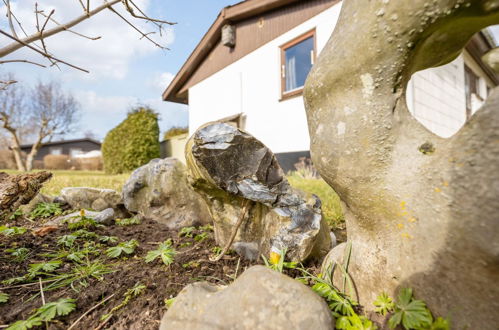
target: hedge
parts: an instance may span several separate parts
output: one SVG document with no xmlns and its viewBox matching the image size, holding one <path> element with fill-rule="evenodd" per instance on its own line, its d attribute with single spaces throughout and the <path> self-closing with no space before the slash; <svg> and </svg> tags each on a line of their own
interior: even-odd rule
<svg viewBox="0 0 499 330">
<path fill-rule="evenodd" d="M 144 107 L 140 107 L 131 111 L 123 122 L 109 132 L 105 138 L 102 146 L 102 150 L 105 172 L 111 174 L 117 174 L 131 171 L 147 163 L 152 159 L 160 157 L 159 130 L 157 113 L 148 108 Z"/>
</svg>

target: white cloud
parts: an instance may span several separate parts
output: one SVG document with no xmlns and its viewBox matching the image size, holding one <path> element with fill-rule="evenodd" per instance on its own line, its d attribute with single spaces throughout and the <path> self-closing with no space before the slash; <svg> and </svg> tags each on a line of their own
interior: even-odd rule
<svg viewBox="0 0 499 330">
<path fill-rule="evenodd" d="M 165 72 L 163 73 L 156 73 L 150 81 L 149 84 L 154 89 L 158 90 L 158 92 L 162 92 L 166 89 L 173 79 L 174 79 L 175 75 L 169 72 Z"/>
<path fill-rule="evenodd" d="M 77 25 L 72 29 L 78 32 L 91 37 L 101 36 L 100 40 L 90 40 L 80 37 L 68 32 L 59 33 L 45 40 L 48 48 L 55 56 L 88 70 L 93 74 L 87 75 L 74 70 L 64 70 L 80 79 L 97 79 L 105 77 L 118 79 L 122 79 L 126 76 L 130 63 L 154 52 L 161 50 L 145 39 L 140 40 L 140 34 L 109 10 L 104 10 L 88 20 Z M 60 22 L 66 22 L 80 15 L 82 11 L 78 1 L 58 0 L 46 0 L 38 7 L 46 13 L 55 8 L 53 18 Z M 37 0 L 18 0 L 13 3 L 13 8 L 17 17 L 23 22 L 23 26 L 29 34 L 36 31 L 36 22 L 34 12 L 34 5 Z M 122 5 L 119 3 L 112 7 L 132 22 L 136 26 L 146 33 L 154 30 L 154 26 L 142 20 L 134 19 L 124 9 Z M 169 29 L 161 38 L 158 34 L 149 35 L 162 45 L 167 46 L 173 43 L 174 39 L 173 29 Z M 26 58 L 40 62 L 46 62 L 42 57 L 27 49 L 23 49 L 15 52 L 15 58 Z M 147 11 L 149 0 L 139 1 L 141 8 Z M 5 6 L 1 6 L 0 14 L 5 15 Z M 96 6 L 102 2 L 92 1 Z M 6 44 L 6 40 L 2 38 L 2 45 Z M 55 25 L 49 23 L 48 28 Z M 5 19 L 2 24 L 6 24 Z"/>
</svg>

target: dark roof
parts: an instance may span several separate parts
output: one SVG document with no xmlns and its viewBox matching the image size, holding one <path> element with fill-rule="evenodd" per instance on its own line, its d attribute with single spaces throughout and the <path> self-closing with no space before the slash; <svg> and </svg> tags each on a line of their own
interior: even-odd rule
<svg viewBox="0 0 499 330">
<path fill-rule="evenodd" d="M 101 146 L 101 144 L 100 142 L 90 138 L 80 138 L 82 139 L 78 139 L 66 140 L 58 141 L 42 143 L 42 146 L 50 146 L 66 144 L 70 143 L 74 143 L 83 142 L 87 141 L 98 145 Z M 33 144 L 26 144 L 19 146 L 22 148 L 20 149 L 31 148 Z"/>
<path fill-rule="evenodd" d="M 196 70 L 210 51 L 214 48 L 221 37 L 222 27 L 228 23 L 235 23 L 274 9 L 282 7 L 301 0 L 246 0 L 231 6 L 228 6 L 222 9 L 214 23 L 211 26 L 172 81 L 163 93 L 163 100 L 181 103 L 187 103 L 183 98 L 178 98 L 177 94 L 184 84 Z"/>
</svg>

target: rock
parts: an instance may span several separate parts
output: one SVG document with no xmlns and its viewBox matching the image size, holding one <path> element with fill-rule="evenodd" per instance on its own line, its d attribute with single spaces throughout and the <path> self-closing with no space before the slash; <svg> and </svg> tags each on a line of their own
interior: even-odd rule
<svg viewBox="0 0 499 330">
<path fill-rule="evenodd" d="M 262 143 L 251 135 L 225 123 L 209 123 L 198 129 L 187 143 L 186 154 L 189 178 L 195 190 L 201 194 L 210 209 L 214 222 L 215 239 L 220 246 L 224 246 L 228 243 L 234 227 L 247 208 L 247 210 L 234 242 L 234 246 L 237 252 L 246 257 L 257 257 L 261 254 L 268 255 L 271 250 L 278 251 L 287 249 L 289 259 L 302 261 L 311 256 L 319 256 L 325 254 L 330 248 L 330 239 L 327 226 L 322 218 L 320 198 L 292 188 L 286 179 L 273 153 Z"/>
<path fill-rule="evenodd" d="M 227 287 L 214 286 L 204 282 L 190 284 L 181 291 L 161 321 L 160 330 L 173 329 L 207 330 L 234 329 L 262 330 L 295 329 L 309 330 L 334 329 L 334 322 L 331 312 L 324 300 L 303 284 L 286 276 L 262 266 L 253 266 L 247 270 L 235 281 Z"/>
<path fill-rule="evenodd" d="M 311 142 L 312 161 L 321 175 L 347 204 L 352 216 L 346 218 L 348 240 L 353 244 L 349 272 L 359 292 L 360 303 L 369 311 L 376 296 L 384 291 L 393 296 L 403 287 L 413 287 L 416 298 L 425 300 L 435 315 L 450 316 L 454 329 L 496 329 L 499 306 L 499 221 L 499 139 L 499 89 L 491 90 L 486 102 L 456 134 L 447 139 L 440 138 L 426 129 L 412 117 L 406 106 L 406 86 L 414 72 L 450 62 L 459 54 L 472 35 L 489 25 L 496 24 L 499 13 L 498 1 L 423 0 L 403 1 L 374 1 L 352 0 L 343 2 L 338 22 L 331 37 L 321 53 L 307 79 L 304 95 Z"/>
<path fill-rule="evenodd" d="M 143 217 L 150 218 L 158 222 L 166 224 L 171 229 L 177 229 L 188 226 L 196 226 L 211 223 L 211 217 L 204 202 L 197 193 L 196 194 L 187 182 L 185 165 L 175 158 L 167 158 L 165 159 L 153 159 L 147 164 L 135 170 L 124 185 L 122 194 L 125 206 L 128 211 L 138 213 Z"/>
<path fill-rule="evenodd" d="M 52 177 L 52 174 L 48 172 L 42 171 L 43 172 L 30 173 L 15 175 L 10 175 L 4 172 L 0 172 L 0 216 L 16 210 L 21 205 L 29 203 L 38 193 L 44 183 Z"/>
<path fill-rule="evenodd" d="M 99 212 L 85 210 L 85 216 L 94 219 L 97 223 L 105 225 L 111 225 L 116 217 L 114 208 L 108 208 Z M 49 226 L 52 225 L 58 226 L 63 224 L 67 222 L 71 223 L 79 221 L 80 212 L 82 211 L 77 211 L 57 218 L 47 222 L 45 225 Z"/>
<path fill-rule="evenodd" d="M 74 209 L 89 209 L 97 211 L 101 211 L 110 208 L 117 208 L 119 204 L 123 204 L 120 194 L 114 190 L 110 189 L 104 189 L 85 187 L 70 187 L 61 189 L 61 198 L 69 204 Z"/>
</svg>

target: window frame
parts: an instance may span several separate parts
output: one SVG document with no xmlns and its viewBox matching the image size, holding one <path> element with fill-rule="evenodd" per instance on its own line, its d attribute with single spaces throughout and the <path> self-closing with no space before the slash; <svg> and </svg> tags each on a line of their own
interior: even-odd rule
<svg viewBox="0 0 499 330">
<path fill-rule="evenodd" d="M 469 120 L 471 118 L 473 110 L 472 107 L 472 95 L 475 94 L 479 99 L 483 101 L 482 97 L 480 95 L 480 78 L 466 63 L 464 66 L 465 80 L 466 114 L 466 120 Z"/>
<path fill-rule="evenodd" d="M 49 150 L 49 154 L 52 155 L 63 155 L 63 148 L 61 147 L 50 147 Z M 58 153 L 53 153 L 53 151 L 58 151 Z"/>
<path fill-rule="evenodd" d="M 286 50 L 311 37 L 313 38 L 313 61 L 312 65 L 314 65 L 316 61 L 317 57 L 317 48 L 316 27 L 306 32 L 280 46 L 280 81 L 281 85 L 280 94 L 280 101 L 300 95 L 303 93 L 304 86 L 288 92 L 285 91 L 286 85 L 285 67 L 286 63 L 286 59 L 285 54 Z"/>
</svg>

